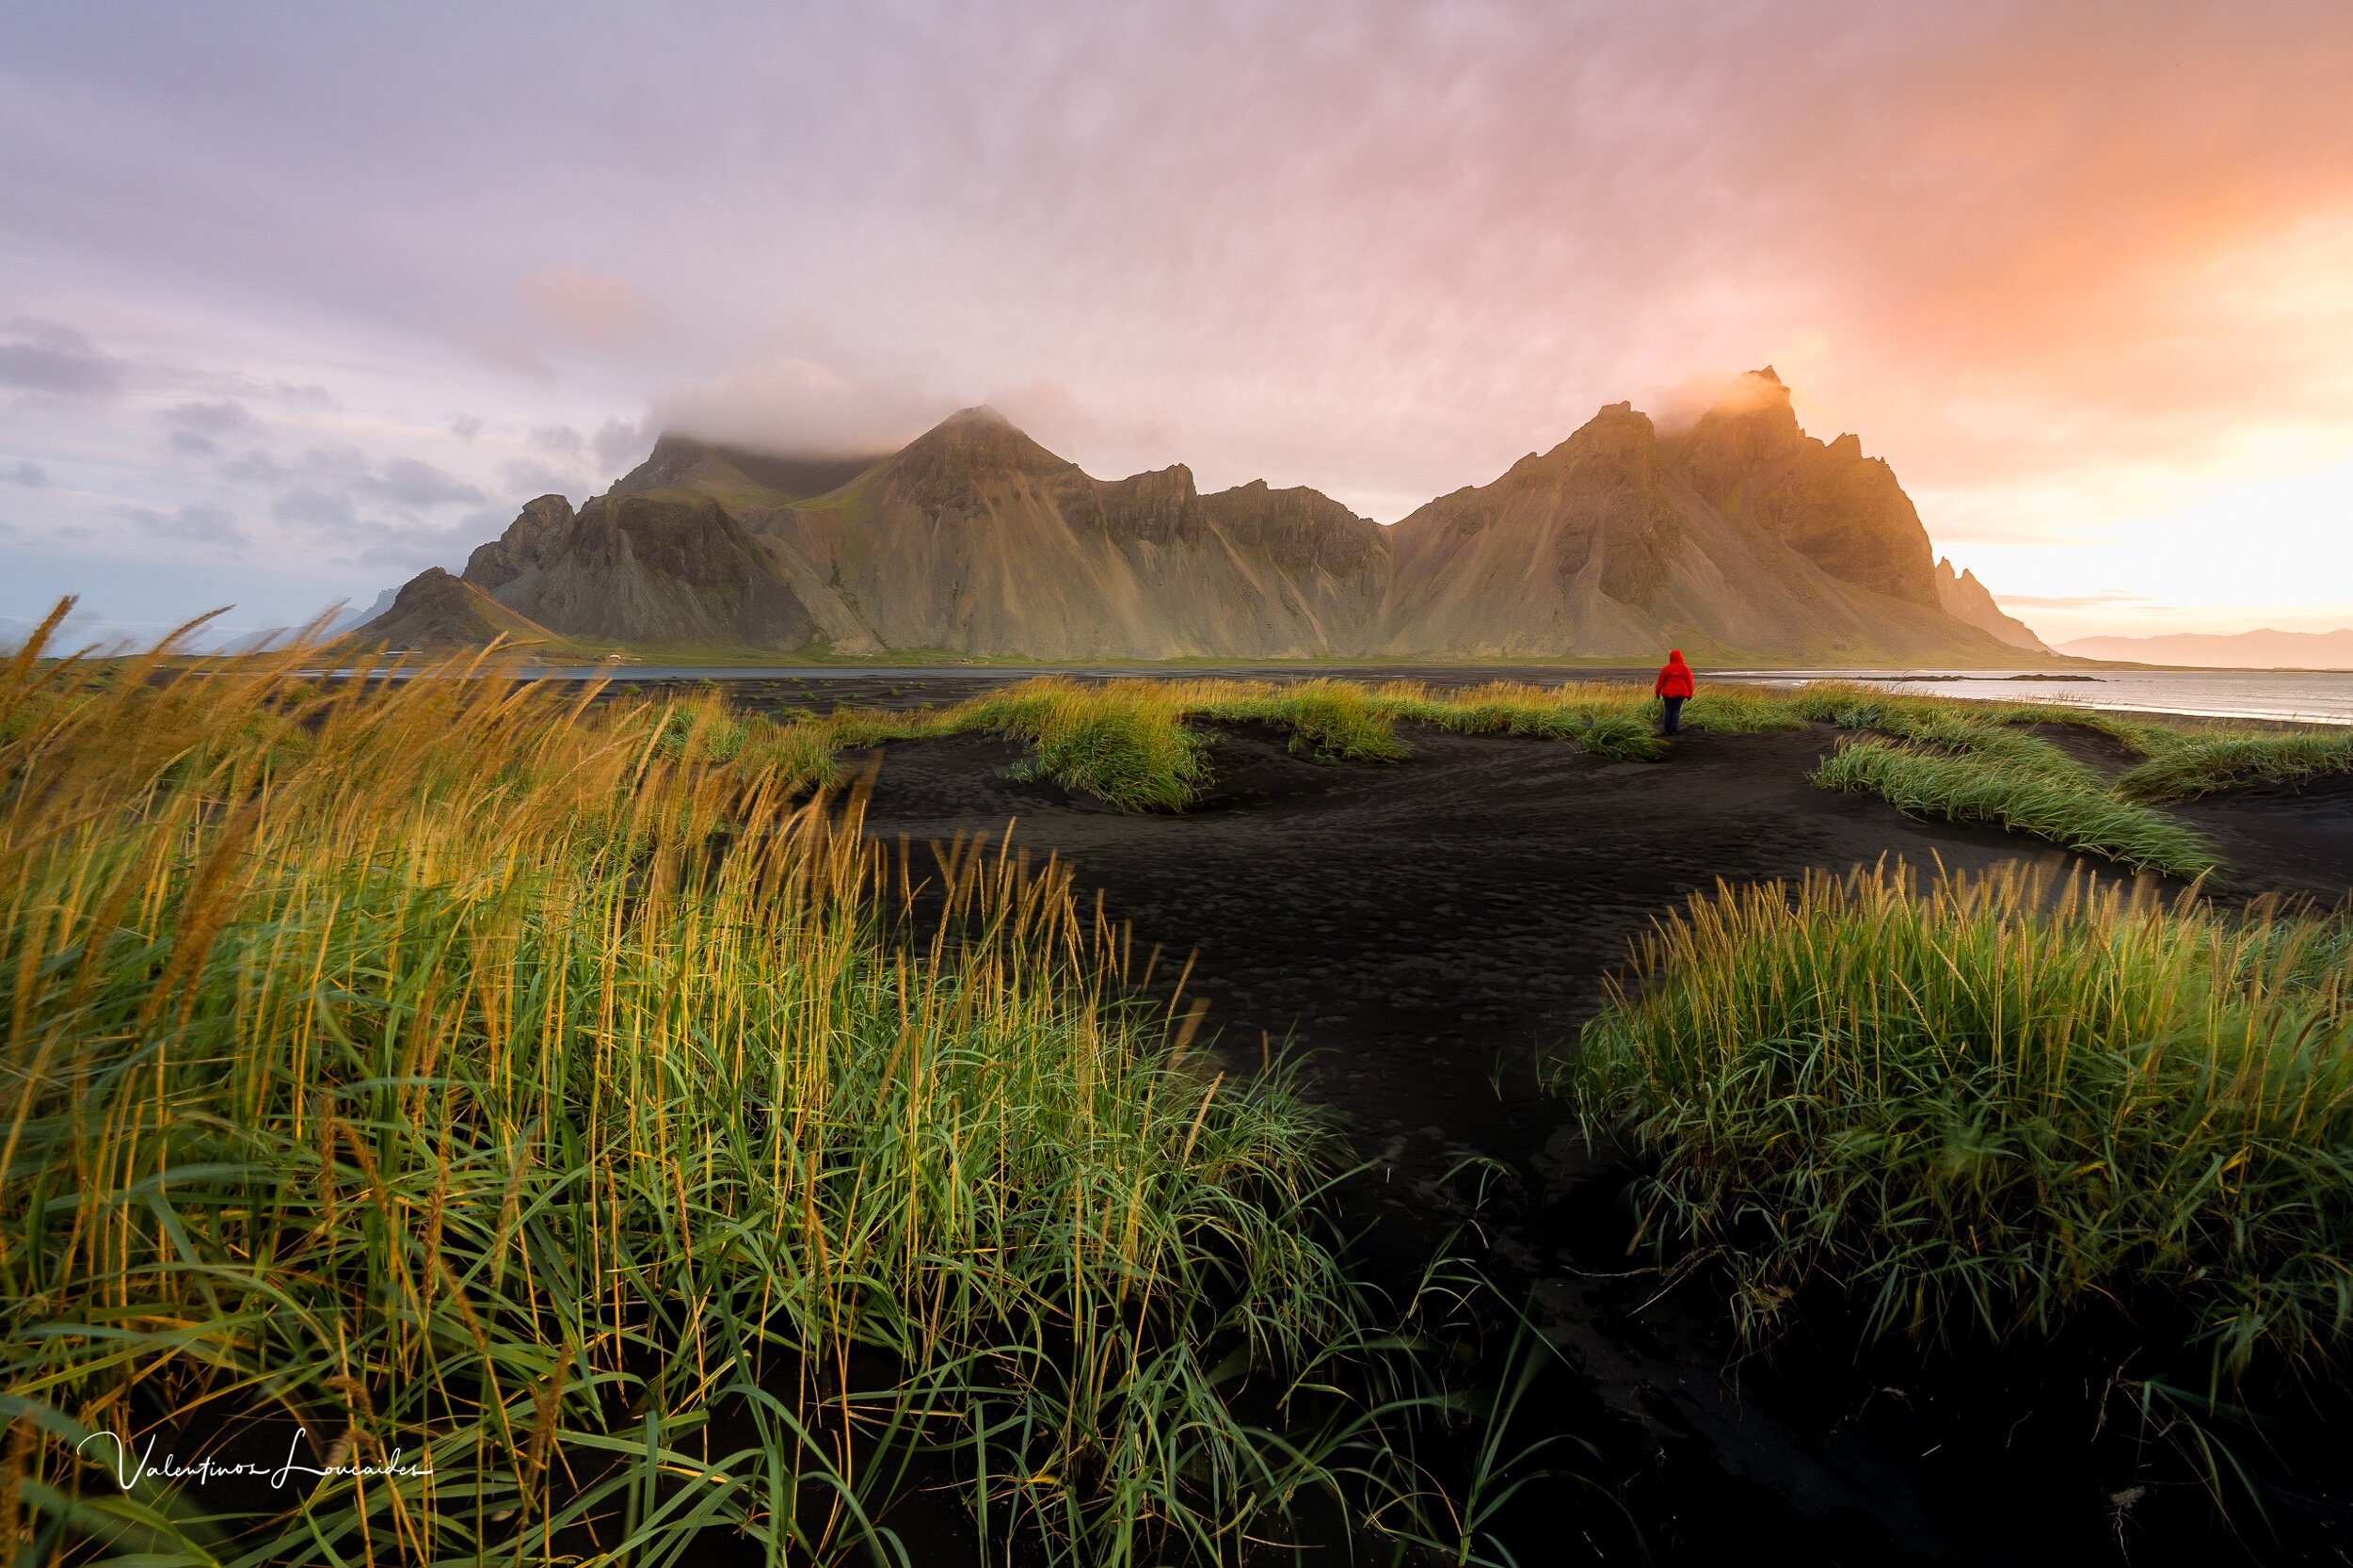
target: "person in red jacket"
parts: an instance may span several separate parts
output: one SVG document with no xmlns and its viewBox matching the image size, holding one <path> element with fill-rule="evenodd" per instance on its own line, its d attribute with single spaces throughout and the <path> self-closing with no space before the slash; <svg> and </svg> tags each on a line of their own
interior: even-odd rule
<svg viewBox="0 0 2353 1568">
<path fill-rule="evenodd" d="M 1660 668 L 1654 685 L 1655 695 L 1662 700 L 1664 714 L 1663 733 L 1671 736 L 1678 733 L 1680 711 L 1685 700 L 1693 696 L 1695 688 L 1693 676 L 1679 648 L 1670 651 L 1668 663 Z"/>
</svg>

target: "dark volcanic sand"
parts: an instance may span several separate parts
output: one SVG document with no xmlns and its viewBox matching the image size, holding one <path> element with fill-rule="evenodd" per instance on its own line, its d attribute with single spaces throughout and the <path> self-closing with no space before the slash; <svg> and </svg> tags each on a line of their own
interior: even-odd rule
<svg viewBox="0 0 2353 1568">
<path fill-rule="evenodd" d="M 1769 1542 L 1815 1562 L 2030 1561 L 2113 1558 L 2118 1534 L 2090 1480 L 1994 1456 L 1919 1453 L 1937 1439 L 1896 1395 L 1865 1415 L 1776 1384 L 1770 1372 L 1728 1367 L 1721 1302 L 1691 1285 L 1651 1304 L 1657 1278 L 1627 1274 L 1612 1164 L 1585 1152 L 1561 1104 L 1536 1090 L 1534 1061 L 1570 1043 L 1633 936 L 1695 890 L 1896 856 L 1974 871 L 2011 858 L 2068 859 L 2034 840 L 1905 819 L 1876 798 L 1817 791 L 1804 781 L 1833 732 L 1684 736 L 1663 764 L 1611 762 L 1554 743 L 1407 730 L 1417 755 L 1397 766 L 1318 765 L 1289 754 L 1281 731 L 1244 726 L 1215 730 L 1216 786 L 1203 808 L 1178 818 L 1122 814 L 1048 784 L 1008 781 L 1017 745 L 973 737 L 887 746 L 867 822 L 876 836 L 944 840 L 1017 821 L 1015 842 L 1060 851 L 1145 945 L 1164 946 L 1163 981 L 1193 952 L 1190 992 L 1209 999 L 1221 1047 L 1239 1066 L 1257 1064 L 1261 1031 L 1312 1051 L 1311 1090 L 1341 1112 L 1357 1153 L 1375 1163 L 1344 1198 L 1375 1277 L 1401 1290 L 1446 1237 L 1513 1298 L 1531 1294 L 1543 1330 L 1573 1358 L 1581 1385 L 1558 1392 L 1563 1425 L 1605 1441 L 1605 1468 L 1660 1560 L 1710 1561 Z M 2307 792 L 2264 792 L 2204 801 L 2185 812 L 2247 863 L 2243 888 L 2298 888 L 2334 900 L 2353 882 L 2353 792 L 2341 781 Z M 1518 1543 L 1522 1561 L 1554 1560 L 1565 1521 Z M 2136 1560 L 2153 1560 L 2149 1541 L 2127 1539 Z"/>
</svg>

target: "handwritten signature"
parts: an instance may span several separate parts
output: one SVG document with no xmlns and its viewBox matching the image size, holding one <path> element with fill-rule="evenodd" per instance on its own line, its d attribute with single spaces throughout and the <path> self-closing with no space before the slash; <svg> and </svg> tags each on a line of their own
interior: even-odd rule
<svg viewBox="0 0 2353 1568">
<path fill-rule="evenodd" d="M 90 1432 L 76 1445 L 77 1456 L 91 1441 L 111 1440 L 117 1451 L 111 1467 L 120 1489 L 127 1493 L 141 1480 L 150 1476 L 168 1481 L 190 1481 L 201 1485 L 214 1480 L 239 1478 L 266 1479 L 273 1489 L 282 1489 L 292 1477 L 329 1478 L 428 1477 L 433 1473 L 424 1463 L 404 1464 L 404 1449 L 392 1449 L 380 1464 L 338 1464 L 317 1467 L 297 1463 L 296 1452 L 308 1434 L 298 1432 L 290 1438 L 285 1462 L 275 1468 L 250 1461 L 220 1461 L 206 1457 L 184 1463 L 168 1452 L 159 1462 L 154 1456 L 156 1438 L 152 1435 L 134 1462 L 129 1446 L 114 1432 Z"/>
</svg>

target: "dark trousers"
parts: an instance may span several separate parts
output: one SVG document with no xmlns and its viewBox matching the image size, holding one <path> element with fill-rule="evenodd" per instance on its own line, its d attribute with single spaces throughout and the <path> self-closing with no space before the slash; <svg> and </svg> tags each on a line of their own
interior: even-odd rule
<svg viewBox="0 0 2353 1568">
<path fill-rule="evenodd" d="M 1680 712 L 1686 699 L 1679 696 L 1665 696 L 1661 698 L 1664 715 L 1663 734 L 1672 735 L 1678 733 Z"/>
</svg>

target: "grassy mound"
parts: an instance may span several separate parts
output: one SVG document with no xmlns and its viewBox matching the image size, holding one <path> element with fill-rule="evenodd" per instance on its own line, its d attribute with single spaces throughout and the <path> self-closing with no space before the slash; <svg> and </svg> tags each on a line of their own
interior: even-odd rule
<svg viewBox="0 0 2353 1568">
<path fill-rule="evenodd" d="M 1157 682 L 1085 684 L 1054 677 L 1024 681 L 949 709 L 936 721 L 939 732 L 980 730 L 1029 742 L 1033 750 L 1024 768 L 1032 776 L 1047 777 L 1126 809 L 1180 811 L 1196 800 L 1208 776 L 1205 742 L 1182 724 L 1182 710 Z"/>
<path fill-rule="evenodd" d="M 2117 792 L 2127 799 L 2161 805 L 2249 784 L 2299 783 L 2320 776 L 2353 773 L 2353 731 L 2327 735 L 2293 732 L 2224 732 L 2199 734 L 2169 734 L 2148 752 L 2149 760 L 2130 769 L 2117 780 Z"/>
<path fill-rule="evenodd" d="M 168 680 L 157 660 L 103 671 L 24 657 L 0 680 L 0 957 L 14 984 L 1 1074 L 0 1261 L 9 1496 L 47 1552 L 162 1560 L 681 1560 L 705 1527 L 731 1528 L 779 1560 L 904 1553 L 888 1510 L 920 1489 L 961 1498 L 984 1539 L 1029 1538 L 1053 1558 L 1116 1564 L 1175 1553 L 1224 1559 L 1315 1472 L 1237 1414 L 1353 1333 L 1353 1295 L 1298 1208 L 1322 1178 L 1325 1131 L 1279 1080 L 1234 1082 L 1195 1070 L 1121 993 L 1117 935 L 1074 906 L 1066 875 L 962 849 L 917 866 L 861 840 L 855 808 L 785 798 L 823 766 L 791 726 L 734 725 L 711 706 L 590 702 L 490 677 L 311 693 L 292 677 L 297 655 Z M 1134 751 L 1171 758 L 1162 711 L 1133 709 L 1109 732 L 1035 693 L 998 719 L 1115 791 Z M 336 1472 L 287 1489 L 115 1484 L 114 1454 L 299 1463 Z M 897 912 L 913 897 L 938 912 L 925 938 Z"/>
<path fill-rule="evenodd" d="M 1641 1196 L 1654 1235 L 1716 1253 L 1733 1276 L 1733 1307 L 1750 1333 L 1764 1332 L 1796 1291 L 1826 1287 L 1860 1304 L 1866 1332 L 1945 1341 L 2053 1335 L 2082 1314 L 2119 1310 L 2203 1345 L 2221 1377 L 2262 1362 L 2296 1368 L 2340 1363 L 2353 1331 L 2353 939 L 2345 924 L 2222 917 L 2201 904 L 2163 905 L 2073 879 L 2060 888 L 2021 872 L 1920 887 L 1900 869 L 1700 897 L 1642 944 L 1608 1010 L 1586 1028 L 1568 1084 L 1590 1128 L 1617 1127 L 1656 1164 Z"/>
<path fill-rule="evenodd" d="M 2218 856 L 2195 831 L 2162 814 L 2118 799 L 2085 777 L 2074 765 L 2042 766 L 1969 751 L 1943 752 L 1921 745 L 1856 739 L 1843 744 L 1808 776 L 1817 787 L 1872 792 L 1909 814 L 1998 825 L 2140 870 L 2154 870 L 2184 878 L 2200 877 L 2217 869 Z"/>
<path fill-rule="evenodd" d="M 1401 717 L 1463 734 L 1504 734 L 1568 742 L 1593 753 L 1634 760 L 1655 760 L 1666 755 L 1666 744 L 1653 732 L 1650 707 L 1637 688 L 1595 683 L 1571 683 L 1549 689 L 1518 682 L 1496 682 L 1458 692 L 1436 694 L 1418 682 L 1398 682 L 1376 688 L 1378 695 Z"/>
<path fill-rule="evenodd" d="M 1273 724 L 1291 730 L 1291 750 L 1320 761 L 1392 762 L 1410 757 L 1413 749 L 1395 733 L 1395 712 L 1361 683 L 1321 680 L 1281 686 L 1264 682 L 1204 681 L 1179 683 L 1164 688 L 1183 711 L 1222 722 Z"/>
<path fill-rule="evenodd" d="M 1817 787 L 1874 793 L 1909 814 L 1996 825 L 2129 866 L 2191 879 L 2217 871 L 2220 857 L 2202 837 L 2176 820 L 2123 795 L 2054 744 L 2023 729 L 2024 725 L 2080 721 L 2137 747 L 2165 743 L 2173 733 L 2144 725 L 2107 726 L 2101 715 L 2041 705 L 1989 705 L 1905 696 L 1844 683 L 1821 682 L 1803 687 L 1787 701 L 1790 710 L 1805 718 L 1894 738 L 1848 740 L 1809 776 Z"/>
</svg>

